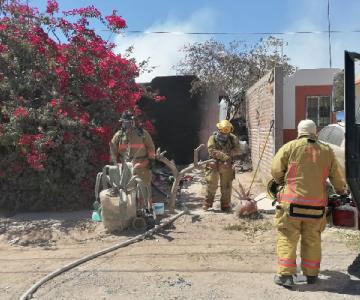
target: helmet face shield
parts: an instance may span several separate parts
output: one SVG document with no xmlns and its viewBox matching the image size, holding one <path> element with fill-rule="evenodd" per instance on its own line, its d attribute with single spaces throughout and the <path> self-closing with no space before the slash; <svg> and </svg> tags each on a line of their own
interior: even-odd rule
<svg viewBox="0 0 360 300">
<path fill-rule="evenodd" d="M 216 140 L 221 143 L 225 143 L 228 140 L 229 134 L 225 134 L 220 132 L 216 135 Z"/>
<path fill-rule="evenodd" d="M 134 126 L 134 121 L 132 120 L 122 120 L 122 121 L 121 125 L 123 129 L 128 129 Z"/>
<path fill-rule="evenodd" d="M 128 129 L 135 126 L 135 124 L 134 117 L 132 113 L 128 111 L 125 111 L 122 115 L 119 121 L 121 122 L 121 127 L 124 129 Z"/>
<path fill-rule="evenodd" d="M 220 122 L 216 124 L 218 125 L 216 125 L 219 132 L 223 134 L 228 134 L 232 132 L 233 131 L 233 127 L 231 123 L 227 120 L 223 120 Z"/>
</svg>

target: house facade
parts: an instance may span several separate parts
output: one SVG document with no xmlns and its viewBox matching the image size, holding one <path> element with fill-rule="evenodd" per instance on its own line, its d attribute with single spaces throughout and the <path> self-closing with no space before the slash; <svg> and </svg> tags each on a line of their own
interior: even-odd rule
<svg viewBox="0 0 360 300">
<path fill-rule="evenodd" d="M 256 83 L 246 92 L 246 118 L 249 135 L 249 146 L 251 150 L 251 154 L 252 164 L 254 169 L 258 168 L 258 175 L 265 185 L 271 177 L 270 171 L 273 158 L 278 149 L 287 142 L 297 137 L 297 125 L 301 120 L 306 118 L 314 120 L 320 130 L 323 127 L 336 121 L 336 117 L 332 112 L 332 90 L 334 75 L 340 71 L 340 69 L 307 69 L 297 70 L 292 76 L 283 76 L 281 68 L 275 68 Z"/>
<path fill-rule="evenodd" d="M 283 142 L 285 143 L 297 137 L 297 125 L 301 119 L 312 119 L 317 125 L 319 129 L 331 123 L 337 121 L 332 112 L 332 91 L 334 75 L 340 71 L 340 69 L 331 68 L 326 68 L 322 69 L 303 69 L 296 71 L 293 75 L 284 78 L 283 85 Z"/>
</svg>

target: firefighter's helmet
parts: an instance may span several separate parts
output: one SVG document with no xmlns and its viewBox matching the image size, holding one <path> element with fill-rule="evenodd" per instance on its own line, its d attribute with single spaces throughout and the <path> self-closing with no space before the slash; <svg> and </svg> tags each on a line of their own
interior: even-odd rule
<svg viewBox="0 0 360 300">
<path fill-rule="evenodd" d="M 220 133 L 227 134 L 231 133 L 233 131 L 233 127 L 231 123 L 227 120 L 223 120 L 220 122 L 216 124 L 218 125 L 216 125 Z"/>
</svg>

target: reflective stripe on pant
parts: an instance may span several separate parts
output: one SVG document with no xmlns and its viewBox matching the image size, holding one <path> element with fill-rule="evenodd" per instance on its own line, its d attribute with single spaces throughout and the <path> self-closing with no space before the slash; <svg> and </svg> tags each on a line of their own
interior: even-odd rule
<svg viewBox="0 0 360 300">
<path fill-rule="evenodd" d="M 232 186 L 233 176 L 233 170 L 231 166 L 222 167 L 224 166 L 220 166 L 213 169 L 207 169 L 205 174 L 205 178 L 207 183 L 206 192 L 206 200 L 209 204 L 213 203 L 216 192 L 218 184 L 220 178 L 220 185 L 221 197 L 220 199 L 221 205 L 228 205 L 231 201 Z"/>
<path fill-rule="evenodd" d="M 325 229 L 326 220 L 325 216 L 319 219 L 306 220 L 289 217 L 288 212 L 288 206 L 282 203 L 279 208 L 276 209 L 275 221 L 275 225 L 278 231 L 277 238 L 278 274 L 283 275 L 289 275 L 296 274 L 296 254 L 297 244 L 301 235 L 301 259 L 302 257 L 301 267 L 304 275 L 315 276 L 319 274 L 321 255 L 321 232 Z"/>
</svg>

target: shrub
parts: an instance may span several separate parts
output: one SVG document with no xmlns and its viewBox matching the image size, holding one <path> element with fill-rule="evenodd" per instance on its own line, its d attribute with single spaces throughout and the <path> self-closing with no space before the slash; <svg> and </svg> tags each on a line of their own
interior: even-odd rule
<svg viewBox="0 0 360 300">
<path fill-rule="evenodd" d="M 0 170 L 0 207 L 14 211 L 57 210 L 85 208 L 92 202 L 94 182 L 96 174 L 109 160 L 108 143 L 116 129 L 119 114 L 126 109 L 136 109 L 136 104 L 142 93 L 140 86 L 136 84 L 134 79 L 138 74 L 138 69 L 133 61 L 116 54 L 112 51 L 115 46 L 106 42 L 89 27 L 90 18 L 95 18 L 112 30 L 120 30 L 126 26 L 125 21 L 115 13 L 105 17 L 93 6 L 59 13 L 57 1 L 48 1 L 46 12 L 40 12 L 35 8 L 26 6 L 20 1 L 12 1 L 7 5 L 0 0 L 2 15 L 0 19 Z"/>
</svg>

